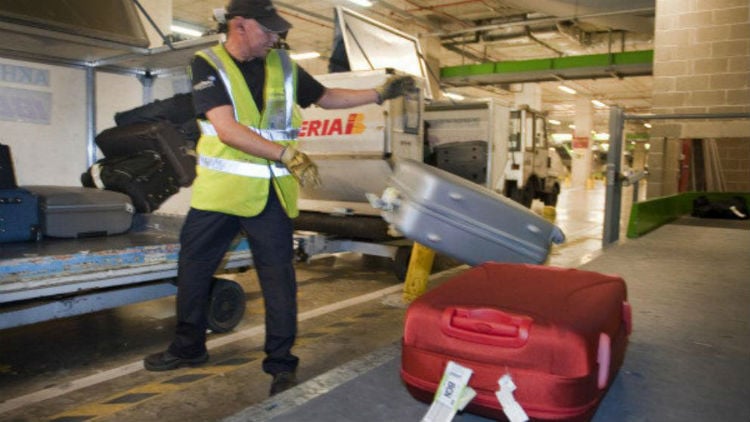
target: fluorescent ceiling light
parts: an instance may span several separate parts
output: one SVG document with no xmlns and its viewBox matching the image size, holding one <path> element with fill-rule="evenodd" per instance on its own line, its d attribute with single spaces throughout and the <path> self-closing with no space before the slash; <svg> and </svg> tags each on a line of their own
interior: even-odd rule
<svg viewBox="0 0 750 422">
<path fill-rule="evenodd" d="M 371 1 L 367 0 L 349 0 L 350 2 L 358 5 L 364 7 L 371 7 L 373 3 Z"/>
<path fill-rule="evenodd" d="M 601 108 L 607 107 L 607 105 L 599 100 L 594 99 L 590 101 L 594 106 L 599 107 L 603 107 Z"/>
<path fill-rule="evenodd" d="M 289 56 L 294 60 L 304 60 L 317 58 L 321 56 L 320 53 L 316 52 L 306 52 L 302 53 L 294 53 Z"/>
<path fill-rule="evenodd" d="M 465 97 L 459 94 L 452 93 L 448 92 L 446 92 L 443 94 L 446 98 L 447 97 L 454 100 L 464 100 L 465 98 Z"/>
<path fill-rule="evenodd" d="M 577 92 L 577 91 L 571 88 L 564 85 L 559 85 L 558 88 L 560 90 L 570 94 L 576 94 Z"/>
<path fill-rule="evenodd" d="M 569 126 L 568 124 L 568 128 L 573 129 L 575 129 L 576 126 L 574 124 L 570 124 Z"/>
<path fill-rule="evenodd" d="M 192 37 L 201 37 L 203 33 L 202 31 L 196 29 L 183 26 L 176 24 L 172 24 L 169 29 L 174 33 L 176 33 Z"/>
<path fill-rule="evenodd" d="M 568 133 L 552 133 L 551 136 L 553 140 L 554 141 L 558 143 L 564 142 L 567 141 L 572 141 L 573 137 L 572 134 Z"/>
<path fill-rule="evenodd" d="M 552 125 L 559 125 L 562 123 L 558 120 L 553 119 L 549 119 L 548 122 L 549 123 Z"/>
</svg>

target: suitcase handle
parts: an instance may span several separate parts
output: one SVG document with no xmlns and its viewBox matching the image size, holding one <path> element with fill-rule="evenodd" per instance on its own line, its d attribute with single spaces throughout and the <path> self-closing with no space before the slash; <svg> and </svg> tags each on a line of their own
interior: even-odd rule
<svg viewBox="0 0 750 422">
<path fill-rule="evenodd" d="M 530 317 L 508 313 L 494 308 L 467 308 L 449 307 L 443 311 L 441 328 L 444 333 L 449 336 L 481 344 L 516 348 L 525 345 L 528 339 L 530 327 L 533 321 Z"/>
</svg>

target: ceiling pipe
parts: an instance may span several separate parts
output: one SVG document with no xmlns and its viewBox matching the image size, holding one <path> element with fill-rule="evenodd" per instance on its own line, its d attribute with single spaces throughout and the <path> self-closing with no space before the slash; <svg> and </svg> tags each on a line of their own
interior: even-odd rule
<svg viewBox="0 0 750 422">
<path fill-rule="evenodd" d="M 564 52 L 561 51 L 555 48 L 534 36 L 534 35 L 528 27 L 526 29 L 526 36 L 535 42 L 544 47 L 556 53 L 560 57 L 564 56 Z"/>
<path fill-rule="evenodd" d="M 572 20 L 581 20 L 602 17 L 608 17 L 622 15 L 627 15 L 643 13 L 649 13 L 654 12 L 655 8 L 639 8 L 641 9 L 624 10 L 609 12 L 605 12 L 581 15 L 576 15 L 561 17 L 550 17 L 530 20 L 488 25 L 474 27 L 469 29 L 459 30 L 447 32 L 436 32 L 427 35 L 442 36 L 450 36 L 479 31 L 489 31 L 502 28 L 507 28 L 515 26 L 539 25 L 548 24 L 554 24 L 559 21 Z"/>
<path fill-rule="evenodd" d="M 436 24 L 427 19 L 415 15 L 396 7 L 385 1 L 381 0 L 376 3 L 376 5 L 381 6 L 387 9 L 395 14 L 407 19 L 416 21 L 420 23 L 429 29 L 440 29 L 439 25 Z"/>
</svg>

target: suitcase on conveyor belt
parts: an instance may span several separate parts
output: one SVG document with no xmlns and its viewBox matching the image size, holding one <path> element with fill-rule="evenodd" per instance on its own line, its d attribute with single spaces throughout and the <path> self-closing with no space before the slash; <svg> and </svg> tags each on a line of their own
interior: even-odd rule
<svg viewBox="0 0 750 422">
<path fill-rule="evenodd" d="M 127 232 L 131 227 L 135 210 L 129 197 L 121 193 L 93 188 L 64 186 L 28 186 L 24 187 L 39 197 L 42 233 L 46 236 L 64 238 L 78 238 L 111 235 Z"/>
<path fill-rule="evenodd" d="M 196 161 L 193 152 L 194 144 L 171 123 L 165 121 L 148 123 L 140 123 L 110 128 L 103 131 L 96 137 L 95 142 L 107 158 L 130 156 L 135 153 L 148 150 L 156 151 L 170 168 L 170 173 L 174 174 L 180 186 L 190 186 L 195 176 Z"/>
<path fill-rule="evenodd" d="M 39 240 L 41 237 L 41 231 L 39 223 L 39 200 L 37 196 L 25 189 L 19 188 L 12 189 L 0 189 L 0 243 L 34 240 Z"/>
<path fill-rule="evenodd" d="M 179 191 L 180 187 L 172 170 L 157 152 L 149 150 L 143 150 L 127 156 L 100 159 L 85 172 L 81 176 L 82 186 L 109 190 L 122 193 L 129 196 L 138 213 L 151 213 L 158 209 L 166 200 Z"/>
<path fill-rule="evenodd" d="M 589 420 L 623 362 L 632 324 L 625 283 L 620 277 L 585 271 L 524 264 L 487 263 L 470 269 L 447 281 L 415 300 L 407 309 L 402 347 L 401 376 L 411 394 L 419 400 L 432 402 L 449 361 L 473 371 L 467 383 L 477 394 L 465 411 L 505 421 L 496 391 L 501 390 L 498 381 L 507 373 L 516 387 L 512 396 L 529 417 L 535 420 Z"/>
<path fill-rule="evenodd" d="M 399 160 L 396 165 L 383 198 L 373 204 L 384 210 L 383 217 L 405 236 L 439 252 L 471 265 L 475 265 L 490 261 L 540 264 L 546 260 L 552 243 L 564 242 L 564 234 L 559 228 L 528 209 L 501 195 L 481 186 L 437 168 L 412 160 Z M 394 195 L 399 199 L 390 201 Z"/>
</svg>

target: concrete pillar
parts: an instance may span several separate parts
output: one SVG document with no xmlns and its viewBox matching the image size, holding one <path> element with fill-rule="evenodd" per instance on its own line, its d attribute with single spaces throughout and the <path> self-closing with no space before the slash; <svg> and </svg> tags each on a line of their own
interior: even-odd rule
<svg viewBox="0 0 750 422">
<path fill-rule="evenodd" d="M 532 109 L 538 111 L 542 110 L 542 94 L 541 86 L 537 84 L 526 83 L 521 85 L 521 91 L 515 94 L 514 103 L 516 106 L 527 105 Z"/>
<path fill-rule="evenodd" d="M 592 127 L 593 105 L 588 97 L 579 95 L 576 100 L 576 113 L 574 122 L 575 126 L 572 146 L 573 152 L 572 156 L 571 187 L 576 188 L 585 187 L 588 179 L 592 171 L 592 151 L 593 141 L 591 133 Z"/>
<path fill-rule="evenodd" d="M 632 169 L 635 171 L 640 171 L 645 168 L 648 151 L 646 147 L 646 142 L 636 141 L 632 153 Z"/>
</svg>

